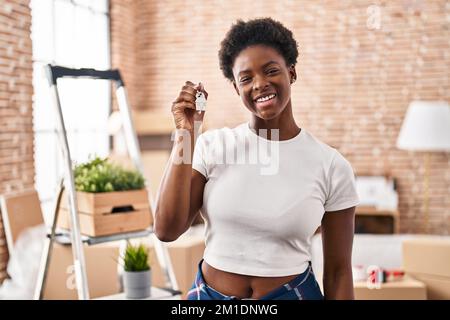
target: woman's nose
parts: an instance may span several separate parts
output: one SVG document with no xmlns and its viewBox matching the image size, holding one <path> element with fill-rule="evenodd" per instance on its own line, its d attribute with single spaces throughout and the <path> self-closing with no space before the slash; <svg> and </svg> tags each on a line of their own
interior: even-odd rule
<svg viewBox="0 0 450 320">
<path fill-rule="evenodd" d="M 253 83 L 253 90 L 257 90 L 262 91 L 267 88 L 269 84 L 266 78 L 262 76 L 256 76 Z"/>
</svg>

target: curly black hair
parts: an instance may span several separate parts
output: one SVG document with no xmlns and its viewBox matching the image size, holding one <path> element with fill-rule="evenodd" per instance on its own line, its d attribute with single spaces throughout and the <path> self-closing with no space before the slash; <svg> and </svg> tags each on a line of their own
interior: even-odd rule
<svg viewBox="0 0 450 320">
<path fill-rule="evenodd" d="M 277 50 L 284 58 L 288 66 L 296 64 L 298 55 L 298 45 L 291 31 L 282 25 L 281 23 L 270 18 L 259 18 L 250 20 L 246 22 L 240 19 L 235 23 L 227 33 L 221 44 L 219 55 L 220 68 L 226 78 L 233 82 L 234 78 L 232 69 L 235 59 L 242 50 L 252 45 L 263 44 L 271 47 Z"/>
</svg>

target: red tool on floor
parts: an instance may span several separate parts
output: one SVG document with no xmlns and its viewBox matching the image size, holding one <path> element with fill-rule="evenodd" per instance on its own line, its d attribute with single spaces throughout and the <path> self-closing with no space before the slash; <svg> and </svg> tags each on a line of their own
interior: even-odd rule
<svg viewBox="0 0 450 320">
<path fill-rule="evenodd" d="M 384 269 L 377 267 L 375 268 L 368 268 L 369 277 L 368 280 L 371 283 L 385 283 L 387 282 L 396 280 L 403 277 L 404 276 L 404 272 L 403 270 L 399 270 L 391 269 L 393 270 Z"/>
</svg>

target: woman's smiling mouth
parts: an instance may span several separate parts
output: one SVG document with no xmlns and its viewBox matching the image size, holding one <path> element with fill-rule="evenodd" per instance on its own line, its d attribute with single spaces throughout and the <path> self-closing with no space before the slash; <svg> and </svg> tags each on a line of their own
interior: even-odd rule
<svg viewBox="0 0 450 320">
<path fill-rule="evenodd" d="M 260 108 L 264 108 L 269 106 L 272 105 L 276 97 L 276 94 L 269 94 L 262 96 L 258 97 L 255 101 L 257 107 Z"/>
</svg>

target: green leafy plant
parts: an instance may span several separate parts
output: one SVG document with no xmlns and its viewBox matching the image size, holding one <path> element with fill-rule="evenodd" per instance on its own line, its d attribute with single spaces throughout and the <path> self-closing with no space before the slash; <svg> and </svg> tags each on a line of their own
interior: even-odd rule
<svg viewBox="0 0 450 320">
<path fill-rule="evenodd" d="M 128 241 L 124 255 L 122 256 L 123 266 L 124 270 L 128 272 L 133 272 L 146 271 L 151 269 L 148 263 L 148 249 L 142 244 L 137 245 L 133 245 Z"/>
<path fill-rule="evenodd" d="M 94 193 L 119 191 L 143 189 L 145 185 L 145 180 L 141 173 L 135 170 L 127 170 L 118 165 L 112 163 L 106 158 L 95 157 L 94 159 L 86 163 L 76 165 L 74 169 L 75 185 L 77 191 Z"/>
</svg>

